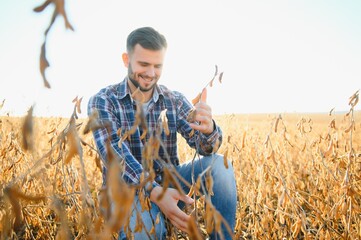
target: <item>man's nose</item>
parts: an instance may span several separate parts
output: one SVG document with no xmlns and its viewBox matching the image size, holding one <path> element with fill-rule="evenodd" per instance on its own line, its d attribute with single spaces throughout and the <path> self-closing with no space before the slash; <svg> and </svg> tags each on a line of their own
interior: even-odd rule
<svg viewBox="0 0 361 240">
<path fill-rule="evenodd" d="M 147 72 L 147 76 L 152 77 L 156 76 L 155 75 L 155 68 L 154 67 L 150 67 L 148 68 L 146 74 Z"/>
</svg>

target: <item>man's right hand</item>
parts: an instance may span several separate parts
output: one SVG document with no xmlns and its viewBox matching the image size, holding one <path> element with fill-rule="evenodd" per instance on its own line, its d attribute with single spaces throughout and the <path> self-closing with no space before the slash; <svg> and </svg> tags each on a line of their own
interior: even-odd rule
<svg viewBox="0 0 361 240">
<path fill-rule="evenodd" d="M 170 220 L 173 225 L 184 232 L 189 232 L 187 227 L 190 216 L 181 210 L 178 206 L 178 201 L 182 201 L 186 204 L 193 204 L 194 200 L 190 197 L 186 195 L 181 195 L 177 190 L 172 188 L 168 188 L 165 192 L 162 198 L 158 201 L 158 196 L 163 192 L 163 188 L 158 186 L 153 188 L 150 194 L 150 200 L 156 204 L 160 209 L 165 216 Z"/>
</svg>

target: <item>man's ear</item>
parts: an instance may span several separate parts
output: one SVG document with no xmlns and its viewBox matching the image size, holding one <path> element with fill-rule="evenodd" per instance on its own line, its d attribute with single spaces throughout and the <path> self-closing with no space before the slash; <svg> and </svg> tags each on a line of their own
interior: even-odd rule
<svg viewBox="0 0 361 240">
<path fill-rule="evenodd" d="M 124 53 L 122 54 L 122 58 L 124 65 L 124 66 L 128 68 L 129 64 L 129 57 L 128 53 Z"/>
</svg>

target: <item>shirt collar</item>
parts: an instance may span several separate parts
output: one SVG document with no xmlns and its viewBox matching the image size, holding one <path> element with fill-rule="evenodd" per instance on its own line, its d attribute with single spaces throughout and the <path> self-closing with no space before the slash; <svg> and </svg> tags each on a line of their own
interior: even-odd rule
<svg viewBox="0 0 361 240">
<path fill-rule="evenodd" d="M 120 82 L 118 90 L 120 100 L 126 97 L 128 94 L 131 99 L 131 94 L 130 89 L 127 84 L 128 76 L 121 82 Z M 152 98 L 154 102 L 156 102 L 158 101 L 160 96 L 164 96 L 164 94 L 162 90 L 157 83 L 154 89 L 153 96 Z"/>
</svg>

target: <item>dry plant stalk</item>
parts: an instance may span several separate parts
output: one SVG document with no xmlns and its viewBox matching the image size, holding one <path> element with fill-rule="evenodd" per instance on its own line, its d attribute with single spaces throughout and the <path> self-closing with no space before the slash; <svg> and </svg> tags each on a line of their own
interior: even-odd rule
<svg viewBox="0 0 361 240">
<path fill-rule="evenodd" d="M 110 229 L 111 232 L 119 231 L 120 227 L 126 223 L 127 219 L 132 208 L 133 201 L 135 194 L 135 189 L 130 187 L 125 182 L 121 176 L 124 169 L 123 160 L 118 158 L 112 151 L 108 141 L 108 171 L 106 185 L 106 190 L 103 197 L 105 198 L 108 205 L 104 205 L 109 213 L 106 217 L 106 227 Z"/>
<path fill-rule="evenodd" d="M 5 187 L 4 192 L 5 194 L 9 200 L 13 209 L 13 212 L 15 216 L 14 227 L 14 231 L 19 231 L 22 226 L 23 228 L 24 222 L 24 217 L 23 217 L 21 204 L 19 200 L 33 201 L 37 202 L 45 200 L 45 196 L 34 196 L 26 195 L 20 191 L 18 187 L 16 186 L 7 186 L 9 187 Z"/>
<path fill-rule="evenodd" d="M 202 240 L 203 238 L 200 232 L 198 227 L 197 226 L 196 219 L 194 215 L 191 215 L 191 216 L 188 222 L 188 226 L 189 238 L 191 239 L 198 240 Z"/>
<path fill-rule="evenodd" d="M 72 120 L 70 122 L 69 129 L 66 135 L 67 140 L 69 148 L 69 150 L 67 156 L 64 161 L 65 164 L 68 164 L 74 156 L 79 155 L 81 158 L 82 154 L 82 149 L 76 128 L 76 127 L 74 119 L 73 117 Z"/>
<path fill-rule="evenodd" d="M 25 118 L 24 121 L 22 128 L 22 130 L 23 146 L 24 150 L 33 150 L 33 105 L 28 111 L 28 113 Z"/>
<path fill-rule="evenodd" d="M 213 77 L 203 88 L 201 92 L 197 94 L 197 96 L 193 99 L 192 100 L 192 104 L 195 105 L 200 101 L 203 93 L 205 89 L 209 86 L 209 87 L 213 87 L 214 81 L 217 76 L 218 76 L 218 82 L 221 83 L 222 83 L 223 73 L 224 72 L 218 73 L 218 67 L 219 66 L 215 65 L 215 72 Z M 189 113 L 187 117 L 187 121 L 191 123 L 195 122 L 196 110 L 197 109 L 192 109 Z"/>
<path fill-rule="evenodd" d="M 65 0 L 46 0 L 44 3 L 33 9 L 35 10 L 33 11 L 38 13 L 44 11 L 48 6 L 52 4 L 55 6 L 52 18 L 48 27 L 45 31 L 44 36 L 45 34 L 45 39 L 43 43 L 41 48 L 40 61 L 40 71 L 43 78 L 44 85 L 47 89 L 51 87 L 46 77 L 45 71 L 50 65 L 46 57 L 46 46 L 47 40 L 46 40 L 48 33 L 52 27 L 58 15 L 61 15 L 64 19 L 66 28 L 71 30 L 74 31 L 73 27 L 68 20 L 68 18 L 65 9 Z"/>
</svg>

